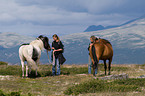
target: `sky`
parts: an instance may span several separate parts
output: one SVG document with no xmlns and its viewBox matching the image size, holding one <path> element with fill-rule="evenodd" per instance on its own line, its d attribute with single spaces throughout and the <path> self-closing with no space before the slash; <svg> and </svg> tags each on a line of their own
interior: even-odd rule
<svg viewBox="0 0 145 96">
<path fill-rule="evenodd" d="M 102 26 L 117 25 L 122 24 L 128 21 L 142 16 L 145 15 L 145 0 L 0 0 L 0 32 L 14 32 L 22 35 L 33 36 L 37 36 L 41 34 L 44 35 L 52 36 L 53 34 L 64 35 L 83 32 L 88 26 L 93 25 L 104 25 Z"/>
</svg>

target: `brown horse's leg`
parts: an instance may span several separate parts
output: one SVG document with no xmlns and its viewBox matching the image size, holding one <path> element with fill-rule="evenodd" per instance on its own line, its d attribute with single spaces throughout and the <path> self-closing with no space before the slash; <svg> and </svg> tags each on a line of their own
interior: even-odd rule
<svg viewBox="0 0 145 96">
<path fill-rule="evenodd" d="M 93 65 L 93 76 L 95 76 L 95 62 Z"/>
<path fill-rule="evenodd" d="M 97 67 L 98 63 L 98 61 L 94 63 L 93 66 L 93 76 L 95 76 L 96 72 L 95 71 Z"/>
<path fill-rule="evenodd" d="M 106 71 L 107 67 L 106 64 L 106 60 L 104 60 L 104 64 L 105 74 L 106 76 Z"/>
<path fill-rule="evenodd" d="M 112 74 L 110 72 L 112 59 L 113 58 L 109 59 L 109 71 L 108 75 Z"/>
</svg>

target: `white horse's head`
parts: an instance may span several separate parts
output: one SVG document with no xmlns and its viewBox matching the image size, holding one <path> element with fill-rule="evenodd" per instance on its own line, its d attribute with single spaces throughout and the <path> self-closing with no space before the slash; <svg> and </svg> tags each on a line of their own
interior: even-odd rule
<svg viewBox="0 0 145 96">
<path fill-rule="evenodd" d="M 33 41 L 29 44 L 35 46 L 35 47 L 39 47 L 41 51 L 42 50 L 45 48 L 48 52 L 49 51 L 52 49 L 50 47 L 48 38 L 41 35 L 37 38 L 35 38 L 37 39 Z"/>
<path fill-rule="evenodd" d="M 49 39 L 48 38 L 41 35 L 37 38 L 40 39 L 41 39 L 43 43 L 43 47 L 48 51 L 52 51 L 51 50 L 49 43 Z"/>
</svg>

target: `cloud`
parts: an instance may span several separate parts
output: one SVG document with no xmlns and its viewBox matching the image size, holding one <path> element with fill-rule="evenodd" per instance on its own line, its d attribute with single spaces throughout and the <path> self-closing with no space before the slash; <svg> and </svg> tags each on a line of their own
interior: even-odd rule
<svg viewBox="0 0 145 96">
<path fill-rule="evenodd" d="M 141 12 L 143 11 L 145 7 L 144 4 L 145 6 L 145 1 L 143 0 L 138 0 L 140 1 L 134 0 L 58 0 L 60 1 L 56 0 L 30 0 L 32 1 L 24 0 L 16 0 L 17 2 L 18 3 L 24 6 L 30 6 L 35 5 L 41 7 L 45 7 L 49 6 L 56 7 L 59 9 L 61 9 L 74 12 L 80 12 L 97 13 L 104 13 L 104 15 L 107 11 L 107 14 L 111 12 L 112 13 L 116 12 L 118 13 L 123 12 L 121 13 L 125 12 L 123 13 L 132 12 Z"/>
<path fill-rule="evenodd" d="M 3 31 L 24 32 L 25 34 L 32 33 L 32 34 L 36 32 L 40 34 L 43 29 L 43 33 L 46 29 L 47 30 L 52 32 L 50 33 L 57 32 L 57 30 L 63 34 L 69 31 L 69 33 L 74 32 L 80 32 L 84 31 L 87 26 L 92 25 L 101 25 L 99 24 L 106 25 L 117 25 L 138 17 L 143 15 L 145 12 L 145 1 L 143 0 L 8 0 L 1 0 L 0 7 L 0 31 Z"/>
</svg>

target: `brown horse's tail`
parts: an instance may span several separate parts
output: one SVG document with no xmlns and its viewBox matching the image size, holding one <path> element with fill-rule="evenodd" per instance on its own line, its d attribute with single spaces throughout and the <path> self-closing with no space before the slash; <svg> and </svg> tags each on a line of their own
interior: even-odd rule
<svg viewBox="0 0 145 96">
<path fill-rule="evenodd" d="M 92 46 L 92 49 L 91 49 L 94 62 L 95 63 L 99 62 L 97 60 L 97 58 L 95 48 L 96 47 Z"/>
</svg>

